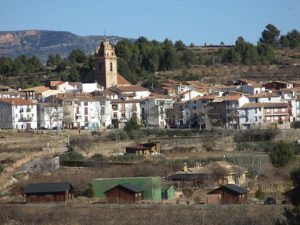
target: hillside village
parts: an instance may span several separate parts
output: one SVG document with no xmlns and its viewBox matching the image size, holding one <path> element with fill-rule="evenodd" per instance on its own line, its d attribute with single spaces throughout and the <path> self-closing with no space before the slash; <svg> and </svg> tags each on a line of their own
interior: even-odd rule
<svg viewBox="0 0 300 225">
<path fill-rule="evenodd" d="M 300 107 L 299 105 L 300 81 L 263 80 L 259 82 L 244 79 L 234 80 L 230 83 L 214 85 L 197 81 L 191 81 L 181 82 L 173 80 L 161 81 L 156 89 L 150 90 L 140 86 L 130 84 L 122 75 L 118 74 L 117 59 L 114 48 L 105 38 L 95 53 L 94 69 L 89 74 L 95 78 L 95 83 L 51 81 L 44 85 L 20 90 L 14 90 L 6 86 L 1 86 L 0 100 L 1 114 L 0 128 L 21 130 L 28 129 L 89 129 L 104 130 L 110 128 L 123 128 L 129 120 L 134 120 L 139 124 L 146 127 L 173 128 L 188 128 L 211 129 L 218 127 L 229 129 L 242 129 L 275 127 L 287 129 L 297 124 L 300 119 L 299 114 Z"/>
<path fill-rule="evenodd" d="M 258 130 L 285 131 L 299 127 L 300 115 L 300 81 L 263 80 L 259 82 L 245 79 L 233 80 L 227 83 L 217 84 L 204 83 L 196 80 L 182 82 L 171 79 L 160 81 L 158 87 L 148 89 L 138 85 L 133 85 L 118 73 L 117 62 L 118 58 L 113 47 L 105 37 L 96 50 L 94 57 L 94 68 L 88 75 L 94 77 L 95 83 L 49 81 L 43 86 L 38 86 L 26 89 L 15 90 L 7 86 L 0 85 L 0 128 L 5 132 L 15 132 L 26 135 L 27 132 L 41 132 L 44 134 L 53 130 L 60 132 L 73 130 L 80 145 L 88 145 L 82 147 L 89 159 L 89 143 L 97 139 L 79 139 L 84 132 L 91 131 L 102 132 L 121 131 L 130 124 L 135 124 L 143 129 L 179 130 L 196 132 L 201 131 L 212 132 L 216 130 L 237 132 Z M 92 161 L 79 160 L 75 162 L 70 159 L 42 162 L 53 167 L 48 175 L 40 174 L 42 165 L 31 165 L 32 169 L 39 172 L 23 179 L 21 172 L 4 190 L 16 199 L 12 203 L 43 204 L 50 203 L 81 204 L 80 195 L 92 198 L 86 204 L 150 204 L 195 205 L 260 204 L 268 204 L 291 203 L 291 194 L 286 190 L 297 191 L 297 188 L 281 180 L 269 188 L 264 187 L 257 181 L 260 174 L 265 179 L 256 167 L 261 166 L 262 153 L 253 153 L 248 157 L 251 165 L 228 161 L 225 146 L 217 160 L 208 160 L 204 163 L 197 162 L 192 165 L 182 161 L 179 166 L 163 164 L 164 170 L 159 163 L 163 141 L 149 138 L 148 141 L 136 143 L 125 148 L 125 152 L 117 157 L 145 157 L 144 161 L 115 161 L 115 156 L 96 155 Z M 48 155 L 54 156 L 74 153 L 68 142 L 62 154 L 58 150 Z M 101 166 L 98 171 L 88 172 L 84 170 L 92 165 Z M 77 173 L 84 177 L 82 181 L 67 176 Z M 267 198 L 258 195 L 263 190 L 272 195 Z M 42 148 L 45 155 L 51 147 L 47 142 L 47 146 Z M 153 172 L 147 174 L 147 159 Z M 100 139 L 100 144 L 105 145 L 106 139 Z M 197 146 L 190 139 L 189 146 Z M 68 167 L 80 169 L 70 172 Z M 126 168 L 129 166 L 138 166 L 132 169 Z M 3 193 L 5 203 L 9 202 Z M 281 192 L 276 198 L 275 191 Z M 254 161 L 257 155 L 260 161 Z M 224 141 L 224 132 L 221 139 Z M 60 167 L 59 172 L 54 172 Z M 76 184 L 71 182 L 76 180 Z"/>
</svg>

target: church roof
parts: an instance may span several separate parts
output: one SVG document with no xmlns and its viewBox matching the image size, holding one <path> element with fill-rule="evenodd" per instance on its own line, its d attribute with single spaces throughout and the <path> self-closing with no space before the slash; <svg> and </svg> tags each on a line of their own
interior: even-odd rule
<svg viewBox="0 0 300 225">
<path fill-rule="evenodd" d="M 117 85 L 120 86 L 124 86 L 131 85 L 131 83 L 125 79 L 122 75 L 118 74 L 117 77 Z"/>
</svg>

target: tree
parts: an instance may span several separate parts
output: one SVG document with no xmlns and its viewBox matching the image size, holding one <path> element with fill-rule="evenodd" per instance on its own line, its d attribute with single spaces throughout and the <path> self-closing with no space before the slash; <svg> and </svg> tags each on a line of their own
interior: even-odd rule
<svg viewBox="0 0 300 225">
<path fill-rule="evenodd" d="M 52 54 L 50 54 L 48 55 L 47 66 L 51 66 L 56 67 L 60 64 L 61 60 L 62 60 L 59 54 L 54 54 L 56 55 Z"/>
<path fill-rule="evenodd" d="M 77 50 L 73 50 L 69 55 L 68 58 L 70 61 L 74 63 L 74 62 L 79 63 L 84 63 L 86 60 L 87 59 L 85 54 L 82 50 L 76 49 Z"/>
<path fill-rule="evenodd" d="M 291 172 L 290 177 L 292 180 L 295 187 L 300 187 L 300 166 L 299 168 Z"/>
<path fill-rule="evenodd" d="M 175 47 L 177 50 L 178 51 L 183 51 L 186 47 L 184 43 L 180 40 L 179 40 L 175 42 Z"/>
<path fill-rule="evenodd" d="M 69 78 L 68 76 L 69 81 L 74 82 L 80 81 L 80 75 L 77 69 L 73 67 L 72 67 L 70 71 Z"/>
<path fill-rule="evenodd" d="M 0 57 L 0 73 L 7 74 L 12 72 L 13 67 L 13 63 L 14 63 L 12 59 L 4 57 Z"/>
<path fill-rule="evenodd" d="M 267 44 L 275 48 L 276 47 L 278 47 L 280 31 L 273 25 L 272 24 L 268 24 L 265 28 L 265 29 L 262 33 L 262 35 L 259 41 L 263 44 Z"/>
<path fill-rule="evenodd" d="M 277 143 L 276 143 L 270 153 L 270 157 L 272 164 L 276 167 L 283 167 L 287 165 L 291 162 L 295 160 L 295 154 L 290 144 L 282 141 L 281 141 Z"/>
<path fill-rule="evenodd" d="M 124 129 L 124 130 L 128 132 L 133 130 L 137 130 L 140 129 L 140 125 L 137 123 L 136 119 L 131 118 L 126 124 L 126 125 Z"/>
<path fill-rule="evenodd" d="M 274 58 L 274 51 L 273 47 L 267 44 L 260 44 L 257 46 L 257 50 L 260 57 L 260 61 L 265 64 L 267 64 L 271 62 Z"/>
<path fill-rule="evenodd" d="M 63 119 L 63 107 L 59 105 L 56 98 L 55 97 L 51 97 L 50 101 L 49 101 L 43 105 L 45 115 L 44 119 L 45 117 L 49 122 L 50 127 L 49 127 L 51 130 L 56 122 L 57 129 L 59 129 L 61 122 Z"/>
<path fill-rule="evenodd" d="M 175 47 L 174 47 L 172 42 L 170 40 L 166 39 L 164 42 L 164 54 L 163 63 L 163 67 L 168 70 L 175 68 L 177 68 L 179 65 L 179 57 Z"/>
<path fill-rule="evenodd" d="M 292 203 L 295 207 L 293 209 L 285 208 L 283 215 L 285 218 L 286 219 L 281 219 L 277 221 L 276 225 L 300 225 L 300 166 L 299 168 L 291 172 L 290 177 L 295 187 L 294 191 L 291 193 L 292 195 L 290 198 Z"/>
<path fill-rule="evenodd" d="M 193 51 L 189 49 L 185 49 L 183 52 L 183 54 L 181 60 L 183 63 L 183 64 L 187 65 L 194 64 L 195 62 L 195 55 Z"/>
</svg>

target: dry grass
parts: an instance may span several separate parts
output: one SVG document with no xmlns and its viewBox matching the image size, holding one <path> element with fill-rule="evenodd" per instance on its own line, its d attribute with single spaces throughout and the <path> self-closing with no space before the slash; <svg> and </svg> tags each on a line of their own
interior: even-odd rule
<svg viewBox="0 0 300 225">
<path fill-rule="evenodd" d="M 16 205 L 12 206 L 2 205 L 0 208 L 1 212 L 0 217 L 2 224 L 60 224 L 95 224 L 112 225 L 116 224 L 121 225 L 180 225 L 191 225 L 195 224 L 202 225 L 254 225 L 272 225 L 284 210 L 282 206 L 233 205 L 213 206 L 208 207 L 198 206 L 166 205 L 96 205 L 74 206 L 44 205 Z"/>
</svg>

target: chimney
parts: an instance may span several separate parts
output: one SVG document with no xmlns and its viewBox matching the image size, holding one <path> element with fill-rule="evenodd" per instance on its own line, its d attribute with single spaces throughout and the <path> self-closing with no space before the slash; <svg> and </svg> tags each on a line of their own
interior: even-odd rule
<svg viewBox="0 0 300 225">
<path fill-rule="evenodd" d="M 188 171 L 187 163 L 185 162 L 183 167 L 183 171 L 186 172 Z"/>
<path fill-rule="evenodd" d="M 196 169 L 200 169 L 201 164 L 198 162 L 196 162 Z"/>
</svg>

